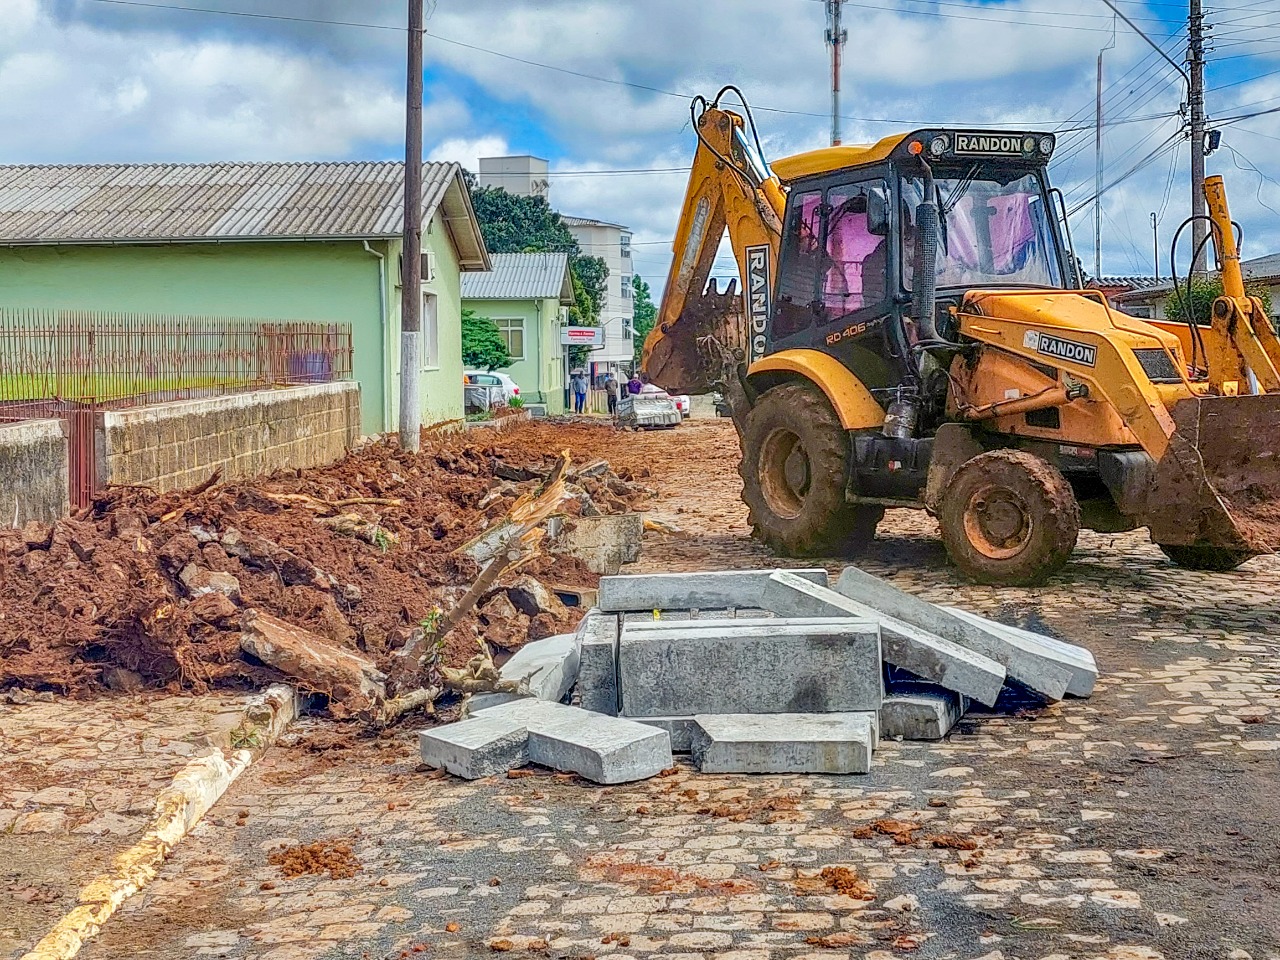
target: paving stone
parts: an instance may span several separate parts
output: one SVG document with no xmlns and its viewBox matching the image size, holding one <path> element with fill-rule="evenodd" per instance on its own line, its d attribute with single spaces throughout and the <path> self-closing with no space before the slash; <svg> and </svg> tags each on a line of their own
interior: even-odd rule
<svg viewBox="0 0 1280 960">
<path fill-rule="evenodd" d="M 758 607 L 770 571 L 719 571 L 603 577 L 600 582 L 599 606 L 602 611 L 617 612 L 664 610 L 717 609 Z M 823 586 L 828 586 L 829 580 L 826 569 L 815 568 L 790 571 L 795 575 Z"/>
<path fill-rule="evenodd" d="M 990 706 L 995 703 L 1005 682 L 1006 672 L 1002 665 L 961 645 L 911 625 L 834 591 L 779 571 L 771 577 L 765 591 L 765 601 L 779 614 L 794 617 L 855 617 L 879 623 L 884 661 Z"/>
<path fill-rule="evenodd" d="M 671 748 L 674 753 L 687 753 L 691 751 L 693 737 L 698 729 L 696 721 L 691 715 L 680 717 L 641 717 L 633 718 L 638 722 L 667 731 L 671 741 Z"/>
<path fill-rule="evenodd" d="M 942 608 L 905 592 L 885 581 L 852 566 L 845 568 L 836 585 L 836 591 L 916 627 L 930 632 L 1004 665 L 1008 676 L 1050 700 L 1061 700 L 1073 676 L 1060 657 L 1047 647 L 1034 648 L 1024 644 L 1017 644 L 971 620 L 961 618 Z"/>
<path fill-rule="evenodd" d="M 1071 675 L 1066 691 L 1069 696 L 1086 698 L 1092 695 L 1098 676 L 1098 668 L 1094 654 L 1087 648 L 1069 643 L 1038 633 L 1000 623 L 959 608 L 944 606 L 945 610 L 1003 638 L 1014 646 L 1023 646 L 1055 658 L 1056 662 L 1066 669 Z"/>
<path fill-rule="evenodd" d="M 876 722 L 873 714 L 862 712 L 806 714 L 787 713 L 767 714 L 699 715 L 695 717 L 700 731 L 693 738 L 693 755 L 703 773 L 819 773 L 842 774 L 868 772 L 875 743 Z"/>
<path fill-rule="evenodd" d="M 514 706 L 524 701 L 496 706 L 466 720 L 420 732 L 420 750 L 423 763 L 467 779 L 476 779 L 501 773 L 528 762 L 527 747 L 528 727 L 514 722 L 509 716 L 496 713 L 505 706 Z"/>
<path fill-rule="evenodd" d="M 576 633 L 579 641 L 579 666 L 578 681 L 579 701 L 584 709 L 616 717 L 619 708 L 618 663 L 619 621 L 617 615 L 603 613 L 597 609 L 591 609 L 579 624 Z"/>
<path fill-rule="evenodd" d="M 503 679 L 527 683 L 530 695 L 541 700 L 560 701 L 569 691 L 577 679 L 579 667 L 579 638 L 575 633 L 549 637 L 528 643 L 517 651 L 499 670 Z"/>
<path fill-rule="evenodd" d="M 931 684 L 893 684 L 887 692 L 879 713 L 881 734 L 885 739 L 922 740 L 941 740 L 964 714 L 967 708 L 967 699 L 953 691 Z"/>
<path fill-rule="evenodd" d="M 833 619 L 777 620 L 688 621 L 675 624 L 659 622 L 623 625 L 619 647 L 619 677 L 622 715 L 630 717 L 661 717 L 708 713 L 813 713 L 871 711 L 878 709 L 883 693 L 879 630 L 868 620 Z"/>
<path fill-rule="evenodd" d="M 525 698 L 486 709 L 477 716 L 420 733 L 422 760 L 428 765 L 470 779 L 493 775 L 530 762 L 578 774 L 599 783 L 616 784 L 653 776 L 672 765 L 670 738 L 665 731 L 624 719 L 599 714 L 553 702 Z"/>
</svg>

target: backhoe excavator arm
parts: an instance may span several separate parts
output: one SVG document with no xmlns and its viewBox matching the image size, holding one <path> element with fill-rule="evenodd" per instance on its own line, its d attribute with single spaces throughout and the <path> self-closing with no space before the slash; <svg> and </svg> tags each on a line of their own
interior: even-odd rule
<svg viewBox="0 0 1280 960">
<path fill-rule="evenodd" d="M 719 95 L 710 105 L 700 98 L 694 101 L 692 120 L 699 141 L 673 246 L 674 256 L 655 324 L 644 345 L 642 368 L 649 380 L 674 393 L 703 393 L 724 388 L 729 369 L 762 352 L 767 312 L 776 273 L 785 200 L 779 180 L 772 176 L 742 115 L 719 108 Z M 727 228 L 748 307 L 731 284 L 725 294 L 707 286 L 720 243 Z"/>
</svg>

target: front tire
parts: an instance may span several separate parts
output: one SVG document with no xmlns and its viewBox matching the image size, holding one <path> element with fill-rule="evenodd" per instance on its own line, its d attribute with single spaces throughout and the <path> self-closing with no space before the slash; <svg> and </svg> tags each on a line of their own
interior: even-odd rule
<svg viewBox="0 0 1280 960">
<path fill-rule="evenodd" d="M 1006 449 L 984 453 L 961 465 L 944 492 L 937 515 L 948 555 L 966 576 L 982 584 L 1022 586 L 1039 583 L 1064 566 L 1075 546 L 1080 526 L 1080 510 L 1070 484 L 1056 468 L 1043 459 L 1022 451 Z"/>
<path fill-rule="evenodd" d="M 1198 544 L 1180 545 L 1157 544 L 1161 551 L 1179 567 L 1200 571 L 1225 572 L 1232 571 L 1259 554 L 1253 552 L 1199 543 Z"/>
<path fill-rule="evenodd" d="M 744 482 L 743 498 L 749 509 L 755 536 L 785 556 L 833 556 L 861 551 L 874 540 L 875 529 L 884 512 L 880 507 L 850 504 L 845 500 L 845 479 L 850 449 L 848 435 L 824 394 L 809 383 L 787 383 L 771 389 L 761 396 L 748 414 L 743 439 L 743 456 L 740 472 Z"/>
</svg>

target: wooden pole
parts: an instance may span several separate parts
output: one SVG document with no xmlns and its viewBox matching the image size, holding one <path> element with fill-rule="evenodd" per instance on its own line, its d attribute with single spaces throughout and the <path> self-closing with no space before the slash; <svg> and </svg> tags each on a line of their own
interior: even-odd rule
<svg viewBox="0 0 1280 960">
<path fill-rule="evenodd" d="M 421 415 L 421 319 L 422 307 L 421 274 L 423 53 L 423 0 L 409 0 L 406 115 L 404 219 L 402 254 L 401 353 L 401 374 L 399 438 L 403 449 L 415 452 L 420 449 Z"/>
</svg>

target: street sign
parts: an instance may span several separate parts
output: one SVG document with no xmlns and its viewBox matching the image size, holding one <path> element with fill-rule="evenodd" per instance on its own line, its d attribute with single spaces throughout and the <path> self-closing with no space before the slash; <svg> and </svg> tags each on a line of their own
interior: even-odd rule
<svg viewBox="0 0 1280 960">
<path fill-rule="evenodd" d="M 561 328 L 561 345 L 587 346 L 602 346 L 604 342 L 604 331 L 602 327 L 569 326 Z"/>
</svg>

